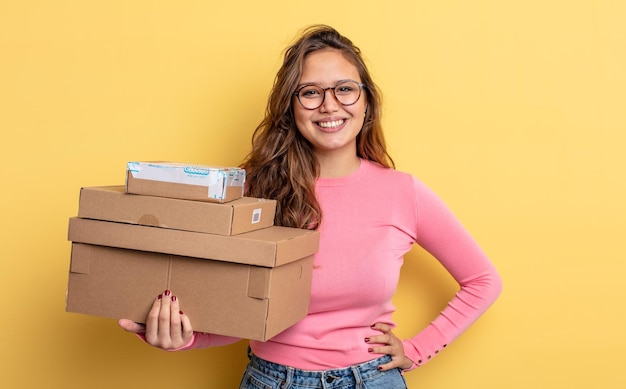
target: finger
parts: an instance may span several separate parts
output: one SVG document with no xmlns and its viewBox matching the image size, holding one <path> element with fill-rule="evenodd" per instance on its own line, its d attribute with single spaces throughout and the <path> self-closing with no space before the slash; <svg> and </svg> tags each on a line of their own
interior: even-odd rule
<svg viewBox="0 0 626 389">
<path fill-rule="evenodd" d="M 383 346 L 371 347 L 368 348 L 368 352 L 372 353 L 373 354 L 384 354 L 392 356 L 395 354 L 393 353 L 398 351 L 394 347 L 387 345 Z"/>
<path fill-rule="evenodd" d="M 184 338 L 186 344 L 189 340 L 190 340 L 193 335 L 193 329 L 189 317 L 181 311 L 179 311 L 181 322 L 183 334 L 183 340 Z"/>
<path fill-rule="evenodd" d="M 172 296 L 170 306 L 170 324 L 169 322 L 170 330 L 170 337 L 174 345 L 175 344 L 180 344 L 182 341 L 182 331 L 181 316 L 180 311 L 179 302 L 176 296 Z"/>
<path fill-rule="evenodd" d="M 401 341 L 397 338 L 391 332 L 384 334 L 365 338 L 365 342 L 371 347 L 368 347 L 368 352 L 376 354 L 385 354 L 389 355 L 393 357 L 403 355 L 403 349 Z"/>
<path fill-rule="evenodd" d="M 171 306 L 171 293 L 169 290 L 165 290 L 161 299 L 161 303 L 159 312 L 158 317 L 158 326 L 157 335 L 160 341 L 164 343 L 169 343 L 171 338 L 170 327 L 171 316 L 170 312 Z"/>
<path fill-rule="evenodd" d="M 399 364 L 396 362 L 392 360 L 391 362 L 379 365 L 377 368 L 380 371 L 385 371 L 397 368 L 399 367 Z"/>
<path fill-rule="evenodd" d="M 138 323 L 128 319 L 122 319 L 118 320 L 118 325 L 126 331 L 132 333 L 141 334 L 145 333 L 145 325 Z"/>
<path fill-rule="evenodd" d="M 378 322 L 371 326 L 372 329 L 379 331 L 383 333 L 387 333 L 392 331 L 392 327 L 389 325 L 384 323 Z"/>
<path fill-rule="evenodd" d="M 158 295 L 155 299 L 146 319 L 146 328 L 145 333 L 146 341 L 150 344 L 155 345 L 158 340 L 159 317 L 161 309 L 162 295 Z"/>
<path fill-rule="evenodd" d="M 193 336 L 193 331 L 190 319 L 180 308 L 180 301 L 173 295 L 171 306 L 171 322 L 172 340 L 176 347 L 180 347 L 188 343 Z"/>
<path fill-rule="evenodd" d="M 392 337 L 388 334 L 383 334 L 381 335 L 376 335 L 365 338 L 365 342 L 369 344 L 378 345 L 386 345 L 391 343 L 392 341 Z"/>
<path fill-rule="evenodd" d="M 401 357 L 395 357 L 397 358 L 392 357 L 392 361 L 378 366 L 378 370 L 384 371 L 397 368 L 403 370 L 409 369 L 414 365 L 413 361 L 405 356 Z"/>
<path fill-rule="evenodd" d="M 402 368 L 403 365 L 408 366 L 412 366 L 412 361 L 409 365 L 407 359 L 404 355 L 403 350 L 393 346 L 385 346 L 381 347 L 371 348 L 371 353 L 388 355 L 391 357 L 391 361 L 387 363 L 379 365 L 378 370 L 384 371 L 396 368 Z"/>
</svg>

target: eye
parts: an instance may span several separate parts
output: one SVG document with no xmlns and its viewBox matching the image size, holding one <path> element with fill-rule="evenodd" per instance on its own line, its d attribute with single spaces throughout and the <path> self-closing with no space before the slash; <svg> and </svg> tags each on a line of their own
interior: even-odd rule
<svg viewBox="0 0 626 389">
<path fill-rule="evenodd" d="M 335 93 L 337 94 L 341 94 L 343 95 L 352 93 L 357 90 L 358 90 L 358 84 L 357 84 L 353 82 L 347 82 L 339 84 L 335 88 Z"/>
<path fill-rule="evenodd" d="M 314 86 L 306 86 L 301 89 L 299 93 L 300 97 L 307 98 L 316 98 L 322 95 L 323 91 L 319 88 Z"/>
</svg>

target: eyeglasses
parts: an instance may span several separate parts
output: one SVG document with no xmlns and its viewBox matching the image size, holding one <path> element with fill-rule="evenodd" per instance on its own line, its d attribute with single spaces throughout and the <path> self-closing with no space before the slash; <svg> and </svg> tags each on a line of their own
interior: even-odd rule
<svg viewBox="0 0 626 389">
<path fill-rule="evenodd" d="M 305 109 L 312 110 L 319 108 L 324 102 L 327 90 L 331 90 L 336 100 L 344 106 L 349 106 L 355 104 L 360 98 L 361 92 L 365 85 L 352 80 L 344 80 L 332 87 L 323 88 L 316 85 L 305 85 L 299 88 L 294 94 L 300 103 Z"/>
</svg>

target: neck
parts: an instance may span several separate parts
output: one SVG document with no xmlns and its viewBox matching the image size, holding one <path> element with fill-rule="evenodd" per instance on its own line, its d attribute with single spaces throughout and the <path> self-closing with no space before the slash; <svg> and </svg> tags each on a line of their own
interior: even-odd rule
<svg viewBox="0 0 626 389">
<path fill-rule="evenodd" d="M 320 167 L 320 178 L 335 178 L 347 176 L 349 175 L 358 169 L 360 165 L 360 160 L 356 154 L 340 155 L 332 155 L 321 153 L 316 154 Z"/>
</svg>

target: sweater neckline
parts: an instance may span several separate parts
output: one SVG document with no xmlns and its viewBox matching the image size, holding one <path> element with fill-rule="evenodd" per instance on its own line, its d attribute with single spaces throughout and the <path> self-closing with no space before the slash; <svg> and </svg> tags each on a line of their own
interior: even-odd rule
<svg viewBox="0 0 626 389">
<path fill-rule="evenodd" d="M 326 178 L 318 177 L 315 184 L 319 187 L 331 187 L 344 186 L 361 179 L 361 177 L 365 175 L 370 166 L 371 162 L 361 158 L 359 167 L 355 171 L 348 175 L 341 177 L 330 178 Z"/>
</svg>

